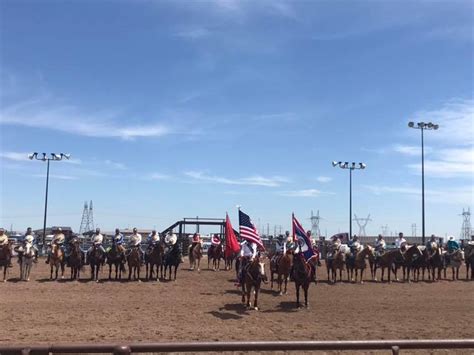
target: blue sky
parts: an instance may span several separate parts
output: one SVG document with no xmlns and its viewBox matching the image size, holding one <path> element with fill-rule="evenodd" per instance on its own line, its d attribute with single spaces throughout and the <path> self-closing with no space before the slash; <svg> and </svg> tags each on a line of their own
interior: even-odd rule
<svg viewBox="0 0 474 355">
<path fill-rule="evenodd" d="M 333 160 L 366 162 L 367 170 L 353 172 L 353 211 L 360 217 L 372 216 L 366 232 L 376 234 L 386 225 L 391 233 L 402 231 L 410 235 L 413 222 L 421 233 L 421 196 L 420 131 L 407 128 L 407 121 L 432 121 L 441 125 L 437 132 L 426 132 L 426 233 L 460 235 L 462 208 L 473 207 L 474 195 L 473 4 L 469 1 L 330 2 L 242 1 L 5 1 L 0 2 L 1 195 L 0 226 L 17 229 L 42 226 L 46 164 L 26 159 L 29 152 L 67 152 L 73 157 L 69 162 L 52 162 L 47 224 L 69 225 L 78 231 L 84 200 L 94 200 L 94 221 L 104 229 L 136 227 L 163 229 L 181 217 L 224 217 L 227 210 L 236 226 L 236 205 L 241 205 L 257 224 L 289 228 L 293 211 L 307 229 L 311 210 L 321 211 L 321 232 L 331 234 L 348 230 L 348 171 L 330 166 Z"/>
</svg>

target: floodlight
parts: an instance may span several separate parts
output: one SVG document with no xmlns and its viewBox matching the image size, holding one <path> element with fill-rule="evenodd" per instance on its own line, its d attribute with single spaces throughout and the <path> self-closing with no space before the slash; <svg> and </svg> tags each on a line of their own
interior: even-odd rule
<svg viewBox="0 0 474 355">
<path fill-rule="evenodd" d="M 62 158 L 63 157 L 59 154 L 51 153 L 52 156 L 54 160 L 61 160 Z"/>
<path fill-rule="evenodd" d="M 333 167 L 337 166 L 339 163 L 335 161 L 333 161 L 332 164 Z"/>
<path fill-rule="evenodd" d="M 440 127 L 439 126 L 438 124 L 434 124 L 433 127 L 434 130 L 436 130 Z"/>
<path fill-rule="evenodd" d="M 40 160 L 46 161 L 47 159 L 47 157 L 46 153 L 42 153 L 43 155 L 42 159 Z"/>
<path fill-rule="evenodd" d="M 36 157 L 38 153 L 34 152 L 34 153 L 28 155 L 28 157 L 31 161 L 32 160 Z"/>
<path fill-rule="evenodd" d="M 408 124 L 409 127 L 412 128 L 414 127 L 414 122 L 410 121 Z"/>
<path fill-rule="evenodd" d="M 366 168 L 366 164 L 364 163 L 359 163 L 360 169 L 365 169 Z"/>
<path fill-rule="evenodd" d="M 70 154 L 65 154 L 61 153 L 61 157 L 62 156 L 69 160 L 70 158 Z"/>
</svg>

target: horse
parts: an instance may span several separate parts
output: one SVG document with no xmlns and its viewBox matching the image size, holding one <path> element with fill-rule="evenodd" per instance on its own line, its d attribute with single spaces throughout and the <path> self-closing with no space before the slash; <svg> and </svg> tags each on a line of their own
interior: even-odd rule
<svg viewBox="0 0 474 355">
<path fill-rule="evenodd" d="M 381 281 L 383 282 L 384 276 L 384 272 L 387 267 L 388 271 L 388 280 L 389 284 L 391 281 L 391 277 L 392 267 L 394 263 L 397 258 L 402 258 L 403 260 L 403 256 L 400 250 L 401 249 L 393 249 L 395 250 L 391 250 L 387 251 L 378 258 L 375 264 L 374 273 L 375 275 L 377 267 L 380 267 L 382 271 L 381 277 Z"/>
<path fill-rule="evenodd" d="M 367 245 L 360 251 L 358 251 L 352 260 L 350 258 L 346 258 L 346 263 L 348 278 L 350 273 L 350 282 L 357 282 L 358 272 L 360 269 L 360 283 L 363 284 L 363 273 L 366 266 L 366 262 L 365 260 L 367 256 L 374 256 L 374 250 L 371 246 Z M 355 273 L 355 281 L 353 277 Z"/>
<path fill-rule="evenodd" d="M 342 271 L 344 270 L 345 266 L 345 254 L 342 250 L 338 249 L 340 250 L 335 251 L 332 258 L 330 258 L 326 259 L 326 264 L 328 276 L 328 282 L 331 282 L 330 274 L 331 275 L 333 284 L 334 283 L 336 283 L 337 279 L 337 270 L 339 270 L 340 282 L 342 282 Z"/>
<path fill-rule="evenodd" d="M 281 295 L 287 293 L 287 287 L 288 277 L 289 277 L 293 262 L 293 257 L 292 252 L 288 250 L 284 255 L 277 257 L 272 257 L 270 263 L 270 269 L 271 287 L 273 290 L 274 275 L 276 272 L 277 276 L 277 281 L 279 289 L 279 294 Z M 282 285 L 284 281 L 284 292 L 282 292 Z"/>
<path fill-rule="evenodd" d="M 414 264 L 414 261 L 421 257 L 422 257 L 422 253 L 420 249 L 417 244 L 413 244 L 407 248 L 403 255 L 403 259 L 401 263 L 399 265 L 403 266 L 402 267 L 403 273 L 403 281 L 406 281 L 411 282 L 411 271 L 414 267 L 413 262 Z M 397 265 L 395 268 L 395 278 L 397 274 Z"/>
<path fill-rule="evenodd" d="M 164 277 L 166 280 L 166 274 L 168 267 L 169 269 L 169 280 L 171 280 L 172 267 L 174 266 L 174 280 L 176 280 L 177 270 L 181 261 L 181 254 L 180 249 L 178 243 L 176 243 L 173 245 L 168 247 L 168 250 L 165 255 L 164 264 Z"/>
<path fill-rule="evenodd" d="M 162 242 L 158 242 L 149 249 L 145 254 L 146 276 L 147 280 L 151 280 L 153 277 L 153 272 L 156 265 L 156 281 L 159 281 L 159 277 L 163 278 L 164 246 Z"/>
<path fill-rule="evenodd" d="M 20 281 L 30 281 L 30 274 L 33 262 L 35 255 L 35 251 L 33 247 L 30 243 L 26 243 L 25 246 L 16 247 L 15 250 L 18 254 L 18 259 L 20 266 Z"/>
<path fill-rule="evenodd" d="M 447 267 L 451 267 L 452 271 L 452 280 L 459 280 L 459 270 L 462 264 L 465 259 L 463 250 L 458 249 L 444 256 L 449 257 L 449 262 L 447 263 Z"/>
<path fill-rule="evenodd" d="M 111 275 L 112 273 L 112 266 L 115 266 L 115 280 L 121 280 L 122 274 L 125 270 L 124 264 L 125 262 L 125 257 L 124 250 L 121 250 L 117 244 L 114 241 L 111 246 L 106 253 L 106 262 L 109 267 L 109 280 L 113 279 Z"/>
<path fill-rule="evenodd" d="M 247 309 L 251 309 L 250 304 L 251 293 L 252 287 L 254 290 L 254 300 L 253 309 L 258 311 L 258 297 L 262 281 L 265 282 L 267 281 L 267 277 L 265 273 L 265 263 L 261 261 L 260 257 L 258 255 L 254 260 L 249 262 L 247 265 L 243 266 L 241 288 L 242 286 L 242 303 L 246 304 Z"/>
<path fill-rule="evenodd" d="M 100 267 L 104 265 L 105 261 L 105 254 L 102 250 L 98 245 L 93 245 L 92 249 L 89 254 L 88 256 L 88 260 L 91 268 L 91 280 L 98 282 L 99 282 L 99 275 Z"/>
<path fill-rule="evenodd" d="M 51 247 L 51 254 L 49 264 L 50 262 L 50 280 L 53 280 L 53 274 L 53 269 L 55 269 L 55 277 L 54 279 L 57 281 L 59 268 L 61 269 L 61 279 L 65 278 L 64 277 L 64 273 L 65 265 L 64 255 L 63 251 L 59 245 L 55 243 L 53 243 Z"/>
<path fill-rule="evenodd" d="M 220 261 L 223 257 L 223 248 L 222 244 L 218 244 L 208 250 L 208 266 L 209 264 L 209 257 L 212 261 L 213 269 L 215 271 L 219 271 L 220 269 Z"/>
<path fill-rule="evenodd" d="M 232 270 L 234 261 L 236 258 L 238 254 L 238 253 L 233 252 L 226 250 L 225 249 L 224 254 L 225 270 Z"/>
<path fill-rule="evenodd" d="M 436 281 L 441 279 L 441 271 L 445 269 L 445 260 L 444 256 L 440 247 L 435 247 L 429 258 L 429 265 L 432 278 L 432 281 Z M 437 277 L 435 277 L 435 272 L 437 268 Z"/>
<path fill-rule="evenodd" d="M 305 303 L 305 307 L 308 308 L 308 292 L 309 286 L 312 280 L 312 275 L 311 266 L 306 261 L 302 253 L 296 253 L 293 259 L 292 277 L 295 283 L 296 293 L 296 307 L 301 309 L 300 298 L 300 286 L 304 292 Z"/>
<path fill-rule="evenodd" d="M 83 266 L 83 253 L 80 247 L 80 243 L 78 239 L 74 238 L 71 242 L 71 253 L 69 256 L 68 261 L 68 265 L 71 269 L 71 280 L 79 280 L 80 276 L 80 272 Z"/>
<path fill-rule="evenodd" d="M 425 279 L 425 270 L 429 269 L 429 262 L 430 256 L 425 246 L 420 246 L 418 247 L 421 253 L 421 256 L 415 259 L 412 264 L 413 275 L 413 279 L 418 282 L 420 277 L 420 269 L 422 273 L 422 281 L 426 280 Z M 430 273 L 429 271 L 428 273 L 428 277 L 431 278 Z"/>
<path fill-rule="evenodd" d="M 474 244 L 467 244 L 464 249 L 465 256 L 466 272 L 466 279 L 469 279 L 469 270 L 471 270 L 471 274 L 470 279 L 474 281 Z"/>
<path fill-rule="evenodd" d="M 190 245 L 189 248 L 189 260 L 190 266 L 189 270 L 194 270 L 197 266 L 197 271 L 200 271 L 200 261 L 202 257 L 202 244 L 200 243 L 195 243 L 194 245 Z"/>
<path fill-rule="evenodd" d="M 137 246 L 132 246 L 127 258 L 128 266 L 129 270 L 128 279 L 130 282 L 132 275 L 132 271 L 133 273 L 133 278 L 139 282 L 141 282 L 140 277 L 141 263 L 141 259 L 140 252 L 138 244 Z"/>
<path fill-rule="evenodd" d="M 0 267 L 4 266 L 3 267 L 3 282 L 6 282 L 6 277 L 7 271 L 11 262 L 12 255 L 11 250 L 11 242 L 3 246 L 0 246 Z"/>
</svg>

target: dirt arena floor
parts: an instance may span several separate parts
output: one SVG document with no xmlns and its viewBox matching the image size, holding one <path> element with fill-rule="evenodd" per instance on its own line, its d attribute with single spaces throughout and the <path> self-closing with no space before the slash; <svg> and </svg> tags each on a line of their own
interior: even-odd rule
<svg viewBox="0 0 474 355">
<path fill-rule="evenodd" d="M 1 310 L 0 314 L 1 344 L 88 343 L 186 341 L 290 340 L 329 340 L 474 338 L 474 282 L 465 280 L 465 267 L 461 273 L 462 281 L 451 281 L 410 283 L 380 283 L 366 282 L 362 285 L 346 283 L 331 285 L 323 281 L 310 287 L 310 309 L 295 309 L 295 291 L 293 283 L 289 283 L 288 294 L 281 296 L 270 288 L 270 284 L 264 285 L 259 298 L 260 311 L 247 311 L 240 301 L 240 292 L 234 285 L 234 271 L 215 272 L 207 269 L 207 260 L 203 259 L 201 272 L 187 270 L 188 261 L 181 265 L 176 282 L 91 282 L 84 279 L 78 282 L 63 281 L 49 282 L 49 266 L 42 260 L 34 266 L 31 282 L 18 282 L 19 269 L 17 263 L 9 272 L 9 282 L 0 283 Z M 326 279 L 325 267 L 318 270 L 318 279 Z M 459 351 L 457 353 L 470 354 L 474 351 Z M 83 278 L 89 275 L 89 269 L 82 274 Z M 101 275 L 104 279 L 109 275 L 105 271 Z M 431 351 L 427 353 L 454 353 Z"/>
</svg>

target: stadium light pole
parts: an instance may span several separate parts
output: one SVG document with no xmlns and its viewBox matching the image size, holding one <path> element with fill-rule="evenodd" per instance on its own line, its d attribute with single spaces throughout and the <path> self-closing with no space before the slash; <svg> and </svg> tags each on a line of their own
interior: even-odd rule
<svg viewBox="0 0 474 355">
<path fill-rule="evenodd" d="M 422 163 L 422 243 L 425 244 L 425 208 L 424 187 L 424 130 L 436 130 L 439 128 L 439 124 L 434 124 L 431 122 L 426 123 L 422 122 L 415 123 L 410 121 L 408 124 L 408 127 L 421 130 L 421 145 L 422 153 L 421 151 Z"/>
<path fill-rule="evenodd" d="M 352 162 L 350 165 L 349 162 L 344 162 L 344 163 L 340 161 L 338 162 L 334 161 L 333 160 L 332 165 L 334 167 L 338 166 L 343 169 L 349 169 L 350 179 L 349 203 L 349 239 L 353 238 L 352 237 L 352 171 L 358 169 L 356 170 L 361 170 L 366 168 L 366 164 L 364 163 L 358 163 Z"/>
<path fill-rule="evenodd" d="M 46 234 L 45 236 L 46 231 L 47 211 L 48 198 L 49 176 L 49 171 L 50 161 L 60 161 L 64 158 L 69 160 L 71 154 L 66 154 L 62 153 L 58 154 L 54 153 L 51 153 L 51 157 L 48 157 L 46 153 L 43 153 L 40 155 L 36 152 L 28 155 L 29 160 L 37 160 L 47 162 L 46 188 L 45 197 L 44 219 L 43 224 L 43 236 L 42 240 L 43 246 L 43 252 L 45 248 Z"/>
</svg>

